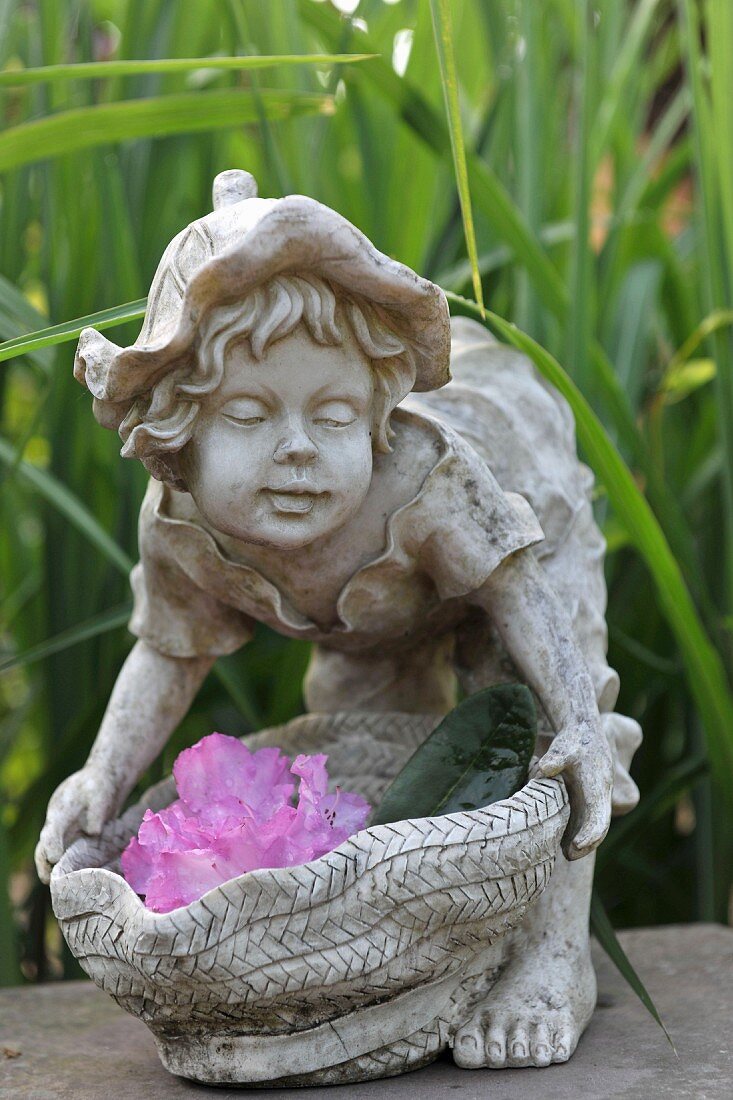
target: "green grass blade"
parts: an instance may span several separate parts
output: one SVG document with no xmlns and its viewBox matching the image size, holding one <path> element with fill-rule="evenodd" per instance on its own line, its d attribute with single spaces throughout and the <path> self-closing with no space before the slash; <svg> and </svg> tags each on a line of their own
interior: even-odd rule
<svg viewBox="0 0 733 1100">
<path fill-rule="evenodd" d="M 606 911 L 596 893 L 594 891 L 591 902 L 590 921 L 591 931 L 616 967 L 662 1030 L 672 1048 L 676 1052 L 672 1039 L 652 999 L 618 940 Z"/>
<path fill-rule="evenodd" d="M 227 57 L 174 58 L 106 61 L 53 65 L 0 72 L 0 87 L 16 87 L 40 83 L 73 80 L 104 79 L 154 73 L 163 75 L 184 74 L 201 70 L 244 71 L 283 65 L 320 65 L 324 66 L 353 63 L 368 60 L 373 54 L 340 54 L 266 55 Z"/>
<path fill-rule="evenodd" d="M 733 110 L 730 99 L 733 94 L 733 81 L 730 51 L 733 31 L 733 14 L 728 0 L 715 0 L 707 7 L 706 40 L 710 43 L 712 103 L 703 82 L 703 63 L 700 50 L 700 29 L 698 7 L 690 0 L 679 0 L 681 31 L 686 58 L 687 73 L 693 96 L 693 127 L 700 198 L 703 244 L 703 276 L 709 312 L 731 307 L 733 291 L 730 265 L 733 245 L 733 195 L 724 193 L 733 180 L 733 170 L 728 162 L 733 158 Z M 728 334 L 719 329 L 713 333 L 712 341 L 717 367 L 715 378 L 717 415 L 724 458 L 722 470 L 723 498 L 724 561 L 726 611 L 733 614 L 733 345 Z M 714 42 L 716 35 L 727 35 L 720 42 Z"/>
<path fill-rule="evenodd" d="M 662 530 L 647 501 L 637 486 L 631 473 L 585 398 L 554 357 L 532 339 L 488 310 L 486 325 L 531 358 L 544 377 L 554 385 L 570 405 L 575 417 L 578 439 L 592 467 L 608 493 L 609 500 L 647 566 L 656 588 L 660 607 L 674 633 L 687 669 L 691 689 L 704 722 L 707 744 L 714 776 L 729 807 L 733 805 L 733 792 L 728 778 L 733 774 L 733 702 L 721 658 L 706 634 L 680 570 Z M 455 311 L 481 320 L 477 305 L 449 294 L 449 303 Z"/>
<path fill-rule="evenodd" d="M 18 936 L 13 916 L 10 892 L 11 874 L 12 870 L 9 846 L 4 823 L 0 816 L 0 987 L 14 986 L 22 981 L 18 955 Z"/>
<path fill-rule="evenodd" d="M 131 605 L 126 604 L 119 607 L 107 610 L 84 621 L 22 652 L 5 659 L 0 659 L 0 674 L 14 668 L 26 666 L 54 654 L 62 652 L 82 642 L 108 632 L 126 624 L 130 617 Z"/>
<path fill-rule="evenodd" d="M 715 152 L 713 163 L 718 179 L 718 191 L 721 208 L 721 222 L 724 235 L 725 257 L 730 261 L 733 251 L 733 7 L 728 0 L 711 0 L 708 6 L 708 28 L 707 39 L 709 43 L 711 86 L 711 115 L 713 131 L 715 136 Z M 733 273 L 728 271 L 728 294 L 733 291 L 730 283 Z"/>
<path fill-rule="evenodd" d="M 587 361 L 592 329 L 592 302 L 590 296 L 590 192 L 593 168 L 589 148 L 593 61 L 591 22 L 592 16 L 588 0 L 583 0 L 575 7 L 580 24 L 579 69 L 576 79 L 576 137 L 573 150 L 574 172 L 574 222 L 576 230 L 572 246 L 570 304 L 567 326 L 567 366 L 583 391 L 588 392 L 588 378 Z"/>
<path fill-rule="evenodd" d="M 252 701 L 234 675 L 231 668 L 219 661 L 211 672 L 216 677 L 234 704 L 253 730 L 261 728 L 262 722 L 259 714 Z"/>
<path fill-rule="evenodd" d="M 470 190 L 478 209 L 479 205 L 497 232 L 514 250 L 518 261 L 528 270 L 543 301 L 555 313 L 567 308 L 568 293 L 558 272 L 532 233 L 524 217 L 495 173 L 474 154 L 466 153 L 466 165 Z M 442 118 L 417 87 L 405 78 L 399 77 L 384 58 L 378 57 L 362 70 L 362 77 L 383 96 L 417 135 L 441 158 L 453 158 L 450 133 Z M 326 5 L 317 5 L 308 0 L 300 0 L 299 9 L 302 18 L 331 44 L 340 42 L 344 24 L 337 12 Z M 351 37 L 369 53 L 377 52 L 373 42 L 366 33 L 354 27 Z M 348 81 L 354 77 L 355 70 L 345 70 L 344 76 Z"/>
<path fill-rule="evenodd" d="M 109 632 L 127 624 L 131 613 L 131 605 L 127 603 L 117 608 L 107 610 L 20 653 L 0 661 L 0 674 L 18 667 L 24 667 L 58 653 L 63 652 L 82 642 Z M 212 673 L 230 697 L 234 704 L 253 729 L 259 728 L 262 724 L 258 714 L 250 698 L 240 685 L 230 669 L 219 663 Z"/>
<path fill-rule="evenodd" d="M 163 96 L 101 104 L 65 111 L 34 121 L 19 124 L 0 133 L 0 172 L 49 158 L 78 152 L 84 149 L 145 137 L 157 137 L 234 127 L 257 121 L 258 110 L 250 91 L 223 90 Z M 308 113 L 329 114 L 333 112 L 333 98 L 327 95 L 262 89 L 260 95 L 268 117 L 282 119 Z"/>
<path fill-rule="evenodd" d="M 733 309 L 721 309 L 714 311 L 702 320 L 670 360 L 666 369 L 667 373 L 675 370 L 688 361 L 703 341 L 719 329 L 733 327 Z"/>
<path fill-rule="evenodd" d="M 0 362 L 33 350 L 75 339 L 83 328 L 92 325 L 100 329 L 143 317 L 147 299 L 141 300 L 105 310 L 0 344 Z M 614 424 L 624 426 L 621 435 L 638 459 L 639 455 L 634 445 L 638 436 L 619 381 L 605 357 L 593 357 L 598 373 L 597 378 L 610 406 L 616 413 Z M 663 491 L 655 472 L 650 471 L 650 490 L 657 486 L 660 498 Z M 682 526 L 676 541 L 676 547 L 684 546 L 687 540 L 687 533 Z M 671 507 L 667 512 L 669 524 L 674 522 L 675 513 Z M 693 567 L 688 557 L 688 570 Z M 646 469 L 645 463 L 641 462 L 642 468 Z"/>
<path fill-rule="evenodd" d="M 472 273 L 474 296 L 483 314 L 484 309 L 482 288 L 471 203 L 463 129 L 460 109 L 450 8 L 448 0 L 430 0 L 436 50 L 439 62 L 442 86 L 448 122 L 454 169 L 462 216 L 466 246 Z"/>
<path fill-rule="evenodd" d="M 18 287 L 11 282 L 4 276 L 0 275 L 0 332 L 8 339 L 10 332 L 21 332 L 30 327 L 34 327 L 44 320 L 43 315 L 35 308 Z"/>
<path fill-rule="evenodd" d="M 457 293 L 466 285 L 471 282 L 472 274 L 470 263 L 465 260 L 461 260 L 440 271 L 433 277 L 435 282 Z M 482 278 L 515 262 L 516 258 L 515 254 L 507 245 L 502 245 L 484 254 L 479 255 L 478 264 Z M 537 234 L 542 244 L 550 247 L 565 244 L 574 240 L 575 228 L 572 222 L 564 221 L 545 225 L 539 228 Z"/>
<path fill-rule="evenodd" d="M 623 444 L 631 453 L 647 481 L 649 497 L 679 560 L 683 565 L 688 584 L 694 584 L 696 594 L 706 608 L 713 605 L 706 593 L 704 578 L 695 559 L 694 540 L 678 502 L 660 477 L 634 414 L 612 365 L 599 343 L 593 340 L 588 352 L 594 375 L 594 386 Z M 570 291 L 521 211 L 495 173 L 476 155 L 468 153 L 466 159 L 470 190 L 476 209 L 480 209 L 498 235 L 512 250 L 515 262 L 526 271 L 539 298 L 563 325 L 567 324 L 571 305 Z M 345 79 L 366 82 L 377 90 L 406 123 L 438 156 L 447 159 L 451 156 L 450 136 L 442 119 L 418 88 L 405 78 L 400 78 L 383 58 L 376 58 L 367 66 L 345 70 Z M 300 0 L 299 9 L 303 21 L 314 28 L 328 44 L 337 48 L 345 25 L 337 13 L 326 5 L 314 4 L 309 0 Z M 361 30 L 353 27 L 351 38 L 367 52 L 377 52 L 371 38 Z"/>
<path fill-rule="evenodd" d="M 616 854 L 628 848 L 636 835 L 651 822 L 656 820 L 672 806 L 680 796 L 709 774 L 709 763 L 706 758 L 694 756 L 672 767 L 652 791 L 646 793 L 638 806 L 631 812 L 612 824 L 610 832 L 597 852 L 597 864 L 599 868 L 609 863 Z"/>
<path fill-rule="evenodd" d="M 15 448 L 5 439 L 0 438 L 0 462 L 8 466 L 16 465 L 17 473 L 42 496 L 47 502 L 67 519 L 81 533 L 114 565 L 125 574 L 129 573 L 133 563 L 124 551 L 119 547 L 82 502 L 62 483 L 51 474 L 24 461 L 18 462 Z"/>
<path fill-rule="evenodd" d="M 7 343 L 17 338 L 23 339 L 23 334 L 45 324 L 46 318 L 30 303 L 21 290 L 0 274 L 0 334 Z M 52 366 L 51 355 L 40 350 L 29 352 L 29 362 L 43 374 Z"/>
<path fill-rule="evenodd" d="M 619 52 L 609 77 L 604 86 L 604 95 L 598 110 L 596 119 L 589 135 L 590 159 L 591 168 L 595 169 L 612 136 L 614 128 L 623 112 L 626 101 L 623 91 L 630 81 L 638 80 L 638 66 L 643 63 L 643 50 L 654 22 L 659 0 L 640 0 L 629 23 Z"/>
<path fill-rule="evenodd" d="M 0 343 L 0 362 L 31 353 L 39 349 L 63 343 L 77 338 L 84 328 L 91 326 L 101 330 L 142 318 L 145 311 L 147 299 L 143 298 L 138 300 L 91 314 L 57 325 L 46 328 Z"/>
<path fill-rule="evenodd" d="M 691 104 L 690 89 L 684 84 L 670 101 L 660 118 L 639 161 L 619 197 L 616 208 L 616 217 L 622 224 L 635 208 L 657 209 L 662 205 L 664 196 L 685 177 L 689 170 L 690 150 L 689 143 L 684 137 L 680 138 L 679 133 L 689 115 Z"/>
</svg>

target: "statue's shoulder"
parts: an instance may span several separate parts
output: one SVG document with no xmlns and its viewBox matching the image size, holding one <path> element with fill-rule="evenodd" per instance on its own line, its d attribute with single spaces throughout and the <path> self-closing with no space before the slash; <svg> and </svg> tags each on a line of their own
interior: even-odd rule
<svg viewBox="0 0 733 1100">
<path fill-rule="evenodd" d="M 388 512 L 407 504 L 420 505 L 420 511 L 433 522 L 448 504 L 451 515 L 456 516 L 465 507 L 482 507 L 493 511 L 497 495 L 503 495 L 491 470 L 482 456 L 465 438 L 440 416 L 433 416 L 431 409 L 412 405 L 409 399 L 398 407 L 392 415 L 391 454 L 377 456 L 373 486 L 378 495 L 391 502 Z M 413 516 L 417 516 L 417 509 L 413 508 Z"/>
<path fill-rule="evenodd" d="M 390 453 L 375 455 L 372 488 L 380 496 L 384 497 L 385 506 L 390 513 L 418 496 L 433 472 L 443 459 L 447 450 L 446 440 L 440 426 L 431 418 L 399 406 L 394 410 L 390 422 Z"/>
</svg>

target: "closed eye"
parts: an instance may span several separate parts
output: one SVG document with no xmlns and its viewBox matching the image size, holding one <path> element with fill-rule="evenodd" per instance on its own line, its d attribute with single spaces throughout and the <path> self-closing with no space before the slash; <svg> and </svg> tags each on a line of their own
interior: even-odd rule
<svg viewBox="0 0 733 1100">
<path fill-rule="evenodd" d="M 313 423 L 319 426 L 331 428 L 344 428 L 353 423 L 357 418 L 357 414 L 350 402 L 343 400 L 336 400 L 332 399 L 320 403 L 313 412 Z"/>
<path fill-rule="evenodd" d="M 251 426 L 264 423 L 267 418 L 260 416 L 242 417 L 238 417 L 230 414 L 224 413 L 225 419 L 234 424 L 239 425 Z"/>
<path fill-rule="evenodd" d="M 315 424 L 332 428 L 342 428 L 348 426 L 353 423 L 356 418 L 354 418 L 347 420 L 325 417 L 318 417 L 313 419 Z"/>
<path fill-rule="evenodd" d="M 220 409 L 221 415 L 231 423 L 240 426 L 255 426 L 265 422 L 268 418 L 269 410 L 263 401 L 253 397 L 239 397 L 226 402 Z"/>
</svg>

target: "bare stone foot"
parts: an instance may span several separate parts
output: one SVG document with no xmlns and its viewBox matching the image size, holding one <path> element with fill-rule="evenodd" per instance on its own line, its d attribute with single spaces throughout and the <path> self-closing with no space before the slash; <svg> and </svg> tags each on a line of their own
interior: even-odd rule
<svg viewBox="0 0 733 1100">
<path fill-rule="evenodd" d="M 591 1016 L 596 1002 L 596 980 L 587 945 L 580 949 L 563 941 L 548 951 L 549 943 L 524 948 L 526 953 L 516 956 L 467 1021 L 457 1029 L 453 1052 L 455 1063 L 463 1068 L 541 1067 L 569 1060 Z"/>
</svg>

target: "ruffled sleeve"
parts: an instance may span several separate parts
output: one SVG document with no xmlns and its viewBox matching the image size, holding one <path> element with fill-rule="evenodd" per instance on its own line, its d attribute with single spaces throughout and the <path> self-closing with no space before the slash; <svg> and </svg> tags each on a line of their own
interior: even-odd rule
<svg viewBox="0 0 733 1100">
<path fill-rule="evenodd" d="M 420 499 L 420 507 L 412 516 L 413 529 L 412 536 L 420 539 L 419 559 L 421 565 L 429 574 L 442 601 L 462 597 L 479 589 L 506 557 L 543 541 L 543 531 L 529 503 L 520 494 L 503 491 L 488 467 L 478 454 L 455 433 L 443 427 L 447 445 L 446 452 L 431 474 Z"/>
<path fill-rule="evenodd" d="M 139 531 L 140 560 L 131 573 L 134 602 L 133 612 L 129 625 L 131 633 L 165 655 L 184 658 L 204 656 L 216 657 L 235 652 L 252 637 L 254 625 L 251 619 L 239 610 L 224 603 L 197 585 L 186 568 L 187 547 L 176 530 L 176 537 L 171 537 L 170 523 L 165 523 L 158 512 L 165 488 L 160 482 L 151 481 L 140 512 Z"/>
</svg>

